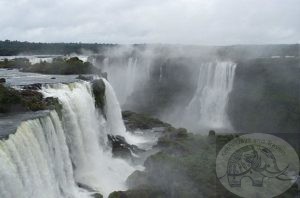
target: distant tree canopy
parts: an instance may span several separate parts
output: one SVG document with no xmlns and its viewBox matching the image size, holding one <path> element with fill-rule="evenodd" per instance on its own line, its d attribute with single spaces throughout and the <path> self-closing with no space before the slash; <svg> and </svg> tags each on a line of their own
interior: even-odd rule
<svg viewBox="0 0 300 198">
<path fill-rule="evenodd" d="M 77 57 L 73 57 L 69 59 L 65 58 L 57 57 L 59 58 L 54 58 L 54 60 L 50 63 L 43 61 L 39 63 L 31 64 L 27 58 L 16 58 L 11 60 L 5 59 L 2 62 L 0 59 L 0 68 L 4 68 L 9 69 L 17 68 L 25 72 L 32 72 L 48 74 L 61 74 L 65 75 L 74 74 L 101 74 L 101 70 L 95 67 L 89 62 L 84 62 Z"/>
<path fill-rule="evenodd" d="M 65 55 L 74 53 L 81 54 L 83 50 L 86 50 L 95 53 L 100 54 L 106 50 L 113 48 L 121 46 L 117 44 L 82 43 L 36 43 L 28 42 L 12 41 L 6 40 L 4 41 L 0 41 L 0 56 L 27 55 Z M 216 55 L 220 58 L 231 59 L 236 60 L 258 58 L 265 58 L 273 56 L 291 56 L 300 57 L 300 44 L 267 44 L 265 45 L 243 45 L 221 46 L 198 46 L 199 52 L 199 56 L 201 53 L 201 49 L 205 51 L 205 50 L 210 51 Z M 161 50 L 161 52 L 167 51 L 177 47 L 179 47 L 175 45 L 157 45 L 157 50 Z M 140 50 L 144 50 L 148 46 L 152 46 L 149 44 L 135 44 L 131 45 L 136 49 Z M 193 49 L 193 46 L 184 46 L 188 49 Z"/>
<path fill-rule="evenodd" d="M 56 55 L 56 54 L 63 55 L 74 53 L 78 53 L 78 54 L 82 53 L 82 50 L 88 50 L 94 53 L 103 51 L 105 49 L 118 46 L 119 45 L 113 44 L 101 44 L 95 43 L 91 44 L 83 43 L 34 43 L 28 42 L 12 41 L 6 40 L 4 41 L 0 41 L 0 56 L 9 56 L 23 54 L 30 55 L 32 54 L 37 55 L 41 54 Z"/>
</svg>

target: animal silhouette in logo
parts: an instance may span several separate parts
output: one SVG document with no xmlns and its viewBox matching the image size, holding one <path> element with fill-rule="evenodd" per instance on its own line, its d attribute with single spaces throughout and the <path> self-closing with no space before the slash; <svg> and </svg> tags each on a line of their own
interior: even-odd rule
<svg viewBox="0 0 300 198">
<path fill-rule="evenodd" d="M 263 187 L 264 178 L 275 178 L 281 180 L 291 180 L 286 175 L 286 170 L 288 169 L 288 165 L 281 170 L 278 167 L 276 159 L 272 152 L 269 149 L 262 146 L 254 145 L 247 145 L 235 151 L 230 157 L 227 166 L 227 172 L 223 177 L 227 175 L 228 182 L 231 187 L 241 187 L 241 182 L 243 178 L 247 177 L 252 180 L 252 186 Z"/>
</svg>

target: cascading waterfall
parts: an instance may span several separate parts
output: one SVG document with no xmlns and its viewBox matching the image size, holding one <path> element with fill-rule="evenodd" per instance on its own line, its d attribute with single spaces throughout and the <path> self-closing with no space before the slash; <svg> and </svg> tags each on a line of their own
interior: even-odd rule
<svg viewBox="0 0 300 198">
<path fill-rule="evenodd" d="M 212 62 L 203 64 L 200 67 L 197 89 L 193 97 L 187 106 L 184 111 L 182 123 L 185 126 L 191 126 L 190 128 L 193 130 L 204 128 L 213 129 L 230 129 L 231 127 L 230 123 L 228 119 L 226 111 L 226 107 L 228 100 L 228 96 L 232 89 L 234 79 L 236 64 L 231 62 Z"/>
<path fill-rule="evenodd" d="M 103 79 L 103 80 L 105 84 L 105 95 L 106 99 L 105 112 L 107 120 L 108 127 L 110 132 L 114 135 L 123 135 L 123 137 L 126 133 L 126 129 L 124 123 L 122 119 L 121 109 L 115 93 L 112 87 L 108 82 L 107 80 Z"/>
<path fill-rule="evenodd" d="M 95 105 L 90 83 L 86 82 L 74 83 L 67 85 L 60 84 L 53 87 L 49 87 L 44 90 L 45 95 L 58 97 L 63 106 L 63 123 L 69 146 L 71 158 L 75 168 L 74 173 L 76 182 L 82 183 L 91 187 L 106 195 L 116 189 L 126 189 L 125 182 L 126 179 L 135 169 L 122 160 L 113 158 L 111 152 L 107 150 L 106 142 L 107 134 L 114 134 L 116 131 L 109 131 L 117 128 L 118 130 L 121 126 L 112 127 L 113 123 L 109 119 L 108 124 L 96 108 Z M 106 85 L 106 92 L 108 99 L 112 95 L 109 83 L 104 80 Z M 115 104 L 105 108 L 108 110 L 114 110 L 114 108 L 120 108 L 115 100 L 112 104 Z M 122 132 L 125 132 L 125 126 L 123 131 L 122 127 Z M 110 112 L 105 112 L 109 115 L 110 115 Z M 122 117 L 120 117 L 121 121 L 122 123 Z"/>
<path fill-rule="evenodd" d="M 39 197 L 43 198 L 64 197 L 88 197 L 88 195 L 80 192 L 75 183 L 73 176 L 73 172 L 65 135 L 57 113 L 53 111 L 46 117 L 41 118 L 24 122 L 19 126 L 15 134 L 10 135 L 9 139 L 0 141 L 0 198 L 10 198 L 14 197 L 23 198 Z"/>
<path fill-rule="evenodd" d="M 120 108 L 117 101 L 108 102 L 115 97 L 112 88 L 106 80 L 105 82 L 106 86 L 107 102 L 106 112 L 108 116 L 108 121 L 106 121 L 96 108 L 91 88 L 91 84 L 87 82 L 79 82 L 68 84 L 60 84 L 50 85 L 43 87 L 42 92 L 46 97 L 57 97 L 62 105 L 62 116 L 61 121 L 55 111 L 51 111 L 49 116 L 24 122 L 19 127 L 15 134 L 10 135 L 9 140 L 0 140 L 0 197 L 3 198 L 19 197 L 23 198 L 38 197 L 46 198 L 61 197 L 89 197 L 89 192 L 77 187 L 77 183 L 89 187 L 102 193 L 106 198 L 110 192 L 117 190 L 126 190 L 125 179 L 136 169 L 123 160 L 114 158 L 113 159 L 107 143 L 107 133 L 114 134 L 115 130 L 120 134 L 126 131 L 122 120 Z M 114 122 L 110 119 L 119 119 L 118 123 L 119 127 L 112 127 Z"/>
<path fill-rule="evenodd" d="M 126 128 L 123 121 L 122 116 L 120 105 L 117 98 L 114 90 L 107 80 L 103 79 L 102 80 L 104 81 L 105 85 L 105 95 L 106 99 L 105 112 L 107 123 L 107 127 L 110 132 L 110 134 L 123 136 L 129 144 L 133 144 L 138 145 L 139 143 L 152 141 L 147 138 L 139 137 L 141 136 L 136 136 L 131 133 L 126 131 Z"/>
</svg>

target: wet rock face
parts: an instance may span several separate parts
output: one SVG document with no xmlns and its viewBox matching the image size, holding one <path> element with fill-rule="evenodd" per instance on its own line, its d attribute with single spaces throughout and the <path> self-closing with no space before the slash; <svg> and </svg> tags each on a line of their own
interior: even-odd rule
<svg viewBox="0 0 300 198">
<path fill-rule="evenodd" d="M 6 81 L 6 79 L 4 78 L 0 78 L 0 83 L 5 83 Z"/>
<path fill-rule="evenodd" d="M 114 156 L 114 157 L 118 157 L 123 158 L 130 159 L 134 158 L 133 154 L 138 154 L 144 151 L 136 146 L 137 145 L 131 145 L 127 143 L 124 137 L 118 135 L 114 136 L 112 135 L 108 135 L 108 139 L 110 144 L 112 148 L 112 152 Z"/>
<path fill-rule="evenodd" d="M 85 184 L 79 183 L 77 183 L 78 187 L 79 187 L 88 191 L 92 193 L 91 196 L 91 197 L 96 198 L 103 198 L 102 194 L 101 194 L 91 187 Z"/>
<path fill-rule="evenodd" d="M 97 107 L 103 110 L 105 103 L 105 84 L 102 79 L 98 79 L 93 81 L 92 82 L 92 86 L 93 92 L 95 99 L 95 103 Z"/>
<path fill-rule="evenodd" d="M 36 84 L 32 84 L 23 86 L 23 89 L 36 90 L 38 90 L 42 88 L 42 84 L 40 83 L 34 83 Z"/>
</svg>

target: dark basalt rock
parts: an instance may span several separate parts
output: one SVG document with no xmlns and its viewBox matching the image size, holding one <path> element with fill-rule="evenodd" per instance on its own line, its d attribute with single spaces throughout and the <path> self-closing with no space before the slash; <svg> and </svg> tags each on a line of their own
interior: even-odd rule
<svg viewBox="0 0 300 198">
<path fill-rule="evenodd" d="M 4 78 L 0 78 L 0 83 L 5 83 L 6 81 L 6 79 Z"/>
<path fill-rule="evenodd" d="M 101 194 L 91 187 L 85 184 L 79 183 L 77 183 L 78 187 L 79 187 L 88 191 L 92 193 L 91 197 L 92 196 L 94 198 L 103 198 L 102 194 Z"/>
<path fill-rule="evenodd" d="M 131 159 L 135 157 L 131 155 L 133 154 L 131 153 L 138 154 L 145 151 L 139 148 L 135 145 L 131 145 L 127 143 L 124 137 L 117 135 L 118 136 L 108 135 L 108 139 L 110 144 L 111 144 L 112 150 L 112 152 L 115 158 L 116 157 Z"/>
<path fill-rule="evenodd" d="M 96 198 L 103 198 L 103 195 L 99 193 L 95 193 L 91 195 L 93 196 L 91 197 Z"/>
<path fill-rule="evenodd" d="M 172 125 L 163 122 L 158 119 L 154 118 L 151 117 L 145 114 L 142 114 L 129 111 L 123 111 L 122 114 L 127 130 L 132 131 L 130 130 L 143 129 L 151 129 L 161 127 L 169 127 Z"/>
<path fill-rule="evenodd" d="M 112 192 L 109 196 L 109 198 L 165 198 L 167 197 L 165 193 L 159 190 L 151 189 L 140 189 L 136 190 L 120 191 L 118 191 Z"/>
<path fill-rule="evenodd" d="M 92 82 L 92 86 L 93 92 L 95 99 L 95 103 L 98 108 L 102 109 L 103 113 L 104 112 L 103 107 L 104 109 L 105 101 L 105 84 L 102 79 L 97 79 Z"/>
<path fill-rule="evenodd" d="M 40 83 L 34 83 L 36 84 L 32 84 L 23 86 L 23 89 L 38 90 L 42 88 L 42 84 Z"/>
</svg>

